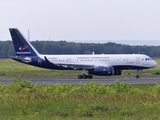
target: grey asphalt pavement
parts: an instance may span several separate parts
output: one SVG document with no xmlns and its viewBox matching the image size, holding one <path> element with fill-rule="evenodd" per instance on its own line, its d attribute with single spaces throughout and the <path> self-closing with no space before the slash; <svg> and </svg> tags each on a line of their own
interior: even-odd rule
<svg viewBox="0 0 160 120">
<path fill-rule="evenodd" d="M 31 80 L 33 84 L 37 84 L 38 83 L 42 84 L 43 83 L 50 84 L 54 84 L 58 83 L 63 84 L 63 83 L 70 84 L 83 84 L 87 82 L 94 81 L 100 84 L 111 84 L 117 80 L 120 80 L 118 81 L 123 82 L 124 80 L 124 78 L 120 78 L 118 79 L 114 78 L 108 79 L 59 79 L 55 78 L 57 79 L 53 78 L 24 78 L 20 80 Z M 139 84 L 143 83 L 148 84 L 154 84 L 160 82 L 160 78 L 138 78 L 140 79 L 132 78 L 127 78 L 128 83 L 131 84 Z M 12 79 L 0 79 L 0 83 L 6 84 L 9 85 L 12 81 Z"/>
</svg>

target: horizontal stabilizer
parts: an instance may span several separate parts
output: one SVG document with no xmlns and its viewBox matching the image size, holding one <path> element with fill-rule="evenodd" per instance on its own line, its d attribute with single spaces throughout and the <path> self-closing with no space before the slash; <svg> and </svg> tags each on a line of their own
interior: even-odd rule
<svg viewBox="0 0 160 120">
<path fill-rule="evenodd" d="M 10 56 L 5 56 L 15 60 L 21 61 L 27 63 L 31 62 L 32 61 L 30 57 L 21 58 Z"/>
</svg>

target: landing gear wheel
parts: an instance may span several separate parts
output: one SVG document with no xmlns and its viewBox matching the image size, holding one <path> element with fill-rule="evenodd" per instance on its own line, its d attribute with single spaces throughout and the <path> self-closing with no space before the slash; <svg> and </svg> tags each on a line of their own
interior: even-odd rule
<svg viewBox="0 0 160 120">
<path fill-rule="evenodd" d="M 88 79 L 86 78 L 91 79 L 94 77 L 91 75 L 80 75 L 79 74 L 78 79 Z"/>
<path fill-rule="evenodd" d="M 82 79 L 83 77 L 84 76 L 80 75 L 79 74 L 78 79 Z"/>
<path fill-rule="evenodd" d="M 136 77 L 138 80 L 139 76 L 139 71 L 143 71 L 141 70 L 137 70 L 137 74 Z"/>
<path fill-rule="evenodd" d="M 92 75 L 88 75 L 88 78 L 91 79 L 94 77 Z"/>
<path fill-rule="evenodd" d="M 89 77 L 87 75 L 83 75 L 83 79 L 87 79 Z"/>
<path fill-rule="evenodd" d="M 139 77 L 139 75 L 136 75 L 137 80 Z"/>
</svg>

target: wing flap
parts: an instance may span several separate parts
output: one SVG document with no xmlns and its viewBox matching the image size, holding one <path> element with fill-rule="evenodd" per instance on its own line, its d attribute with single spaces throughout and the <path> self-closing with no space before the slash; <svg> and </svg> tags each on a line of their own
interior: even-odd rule
<svg viewBox="0 0 160 120">
<path fill-rule="evenodd" d="M 53 63 L 59 66 L 65 66 L 72 67 L 76 69 L 86 68 L 90 69 L 94 68 L 94 65 L 85 64 L 81 64 L 71 63 Z"/>
<path fill-rule="evenodd" d="M 53 64 L 58 66 L 71 67 L 75 69 L 85 69 L 83 68 L 87 69 L 91 69 L 94 68 L 94 65 L 90 64 L 91 65 L 87 64 L 83 64 L 71 63 L 54 63 L 49 61 L 46 56 L 44 56 L 45 60 L 46 61 Z"/>
</svg>

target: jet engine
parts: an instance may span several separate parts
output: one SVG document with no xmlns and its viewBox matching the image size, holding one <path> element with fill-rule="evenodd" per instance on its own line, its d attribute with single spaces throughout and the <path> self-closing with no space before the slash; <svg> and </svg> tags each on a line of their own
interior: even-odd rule
<svg viewBox="0 0 160 120">
<path fill-rule="evenodd" d="M 88 70 L 88 74 L 96 75 L 103 76 L 117 75 L 121 75 L 122 71 L 123 70 L 114 70 L 114 67 L 98 67 L 90 70 Z"/>
<path fill-rule="evenodd" d="M 88 70 L 88 74 L 90 74 L 102 76 L 107 76 L 115 74 L 114 73 L 114 68 L 112 67 L 98 67 L 90 70 Z"/>
</svg>

